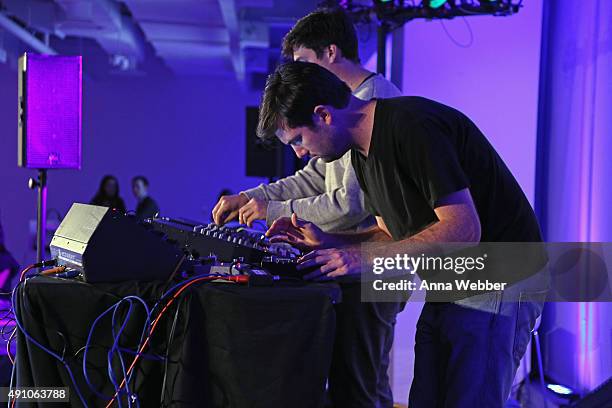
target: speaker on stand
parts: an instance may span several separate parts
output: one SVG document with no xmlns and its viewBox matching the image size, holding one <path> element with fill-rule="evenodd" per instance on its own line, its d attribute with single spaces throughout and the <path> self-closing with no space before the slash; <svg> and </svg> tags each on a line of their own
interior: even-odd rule
<svg viewBox="0 0 612 408">
<path fill-rule="evenodd" d="M 38 178 L 29 178 L 28 187 L 37 190 L 37 262 L 41 262 L 45 256 L 46 238 L 47 169 L 80 169 L 82 157 L 81 151 L 82 105 L 82 58 L 78 56 L 69 56 L 41 55 L 26 53 L 19 58 L 18 95 L 18 166 L 38 170 Z"/>
</svg>

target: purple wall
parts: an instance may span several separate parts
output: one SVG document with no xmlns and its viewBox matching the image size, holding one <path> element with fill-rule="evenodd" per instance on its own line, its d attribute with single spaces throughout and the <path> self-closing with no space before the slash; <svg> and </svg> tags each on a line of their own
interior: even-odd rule
<svg viewBox="0 0 612 408">
<path fill-rule="evenodd" d="M 538 84 L 540 47 L 541 7 L 540 1 L 528 1 L 518 14 L 508 17 L 477 16 L 449 21 L 416 22 L 406 25 L 403 89 L 405 93 L 425 96 L 447 104 L 464 112 L 476 123 L 498 151 L 517 179 L 532 203 L 534 188 Z M 460 44 L 468 44 L 470 38 L 468 24 L 473 34 L 473 42 L 467 49 L 453 44 L 444 29 Z"/>
<path fill-rule="evenodd" d="M 263 180 L 244 177 L 245 105 L 258 103 L 259 95 L 245 92 L 231 76 L 183 79 L 129 78 L 117 78 L 110 81 L 93 81 L 84 74 L 83 93 L 83 166 L 81 171 L 65 170 L 49 171 L 48 209 L 58 209 L 63 215 L 74 201 L 87 202 L 92 198 L 103 175 L 110 172 L 119 178 L 121 193 L 129 210 L 136 206 L 129 184 L 132 175 L 143 174 L 151 181 L 151 194 L 158 202 L 163 213 L 207 220 L 218 193 L 224 186 L 237 190 L 255 185 Z M 28 233 L 28 221 L 35 218 L 36 195 L 27 189 L 27 181 L 35 172 L 17 167 L 17 72 L 4 65 L 0 65 L 0 196 L 0 213 L 5 230 L 7 245 L 21 263 L 33 261 L 33 253 L 27 251 Z"/>
<path fill-rule="evenodd" d="M 485 134 L 509 167 L 533 205 L 535 177 L 536 139 L 542 5 L 541 1 L 526 1 L 518 14 L 508 17 L 477 16 L 464 19 L 460 18 L 449 21 L 414 21 L 405 25 L 403 90 L 405 94 L 425 96 L 457 108 L 469 116 Z M 413 370 L 415 324 L 421 309 L 421 304 L 412 303 L 407 305 L 405 311 L 399 315 L 394 348 L 393 385 L 396 401 L 406 401 Z M 473 34 L 472 44 L 466 48 L 457 45 L 450 39 L 445 30 L 460 44 L 470 43 L 468 24 Z"/>
</svg>

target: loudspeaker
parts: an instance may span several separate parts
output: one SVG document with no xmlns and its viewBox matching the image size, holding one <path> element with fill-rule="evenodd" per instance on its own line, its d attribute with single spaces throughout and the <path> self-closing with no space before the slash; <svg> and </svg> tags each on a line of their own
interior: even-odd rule
<svg viewBox="0 0 612 408">
<path fill-rule="evenodd" d="M 23 167 L 41 169 L 61 168 L 68 169 L 81 169 L 82 83 L 82 60 L 80 56 L 51 56 L 26 53 L 19 60 L 18 84 L 19 88 L 18 127 L 18 166 Z"/>
<path fill-rule="evenodd" d="M 50 246 L 52 256 L 58 260 L 58 264 L 81 271 L 85 281 L 92 283 L 101 282 L 115 282 L 131 280 L 147 281 L 158 280 L 168 280 L 177 271 L 184 256 L 182 252 L 172 243 L 165 241 L 162 236 L 138 221 L 136 217 L 123 214 L 105 207 L 74 203 L 56 231 Z"/>
</svg>

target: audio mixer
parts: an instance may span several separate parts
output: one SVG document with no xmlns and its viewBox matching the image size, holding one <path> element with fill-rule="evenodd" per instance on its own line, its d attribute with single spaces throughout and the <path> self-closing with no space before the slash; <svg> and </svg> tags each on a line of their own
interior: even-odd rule
<svg viewBox="0 0 612 408">
<path fill-rule="evenodd" d="M 192 259 L 212 257 L 221 262 L 240 262 L 253 265 L 264 266 L 273 269 L 284 266 L 293 271 L 298 258 L 302 255 L 299 250 L 285 243 L 273 243 L 260 231 L 253 230 L 242 226 L 236 227 L 220 226 L 213 223 L 204 224 L 181 218 L 160 217 L 145 220 L 145 224 L 161 235 L 169 242 L 174 243 L 181 249 L 190 255 Z"/>
</svg>

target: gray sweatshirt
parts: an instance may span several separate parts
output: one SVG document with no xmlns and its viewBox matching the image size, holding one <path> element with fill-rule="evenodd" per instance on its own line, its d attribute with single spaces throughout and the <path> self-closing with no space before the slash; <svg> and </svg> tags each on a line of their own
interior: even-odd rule
<svg viewBox="0 0 612 408">
<path fill-rule="evenodd" d="M 270 184 L 262 184 L 257 187 L 241 192 L 250 198 L 260 198 L 268 201 L 266 222 L 269 226 L 277 218 L 290 216 L 295 212 L 298 217 L 312 222 L 325 231 L 338 232 L 362 230 L 375 224 L 375 220 L 364 208 L 364 198 L 352 166 L 349 151 L 340 159 L 327 163 L 318 158 L 311 159 L 305 167 L 294 174 Z M 388 98 L 402 95 L 398 88 L 381 75 L 375 75 L 360 85 L 353 93 L 355 97 L 365 100 L 376 98 Z"/>
</svg>

